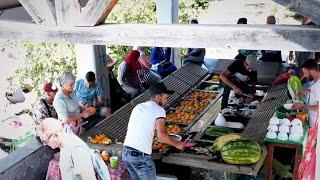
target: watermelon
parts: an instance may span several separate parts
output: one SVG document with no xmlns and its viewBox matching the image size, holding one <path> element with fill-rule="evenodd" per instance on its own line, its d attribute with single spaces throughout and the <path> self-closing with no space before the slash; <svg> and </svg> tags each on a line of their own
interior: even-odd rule
<svg viewBox="0 0 320 180">
<path fill-rule="evenodd" d="M 215 126 L 210 128 L 209 128 L 205 131 L 205 135 L 213 137 L 219 137 L 226 134 L 233 133 L 233 130 L 229 128 L 220 126 Z"/>
<path fill-rule="evenodd" d="M 260 158 L 261 154 L 261 150 L 260 145 L 255 142 L 248 139 L 238 139 L 230 141 L 223 146 L 221 150 L 221 156 L 223 160 L 227 163 L 237 165 L 248 165 L 256 163 Z"/>
<path fill-rule="evenodd" d="M 217 151 L 220 152 L 223 146 L 229 142 L 230 141 L 243 138 L 244 137 L 240 134 L 235 133 L 231 133 L 229 134 L 223 135 L 217 138 L 214 142 L 212 148 L 213 151 Z"/>
</svg>

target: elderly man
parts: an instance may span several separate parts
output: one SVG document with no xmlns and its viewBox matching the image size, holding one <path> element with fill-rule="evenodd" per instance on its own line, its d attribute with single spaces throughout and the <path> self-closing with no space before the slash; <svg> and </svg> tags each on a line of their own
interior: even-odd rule
<svg viewBox="0 0 320 180">
<path fill-rule="evenodd" d="M 300 103 L 294 103 L 293 109 L 307 109 L 309 114 L 309 124 L 311 128 L 317 119 L 319 106 L 320 86 L 320 75 L 318 66 L 317 62 L 313 59 L 308 59 L 310 60 L 305 61 L 302 65 L 303 78 L 307 78 L 310 82 L 313 80 L 313 84 L 312 84 L 310 89 L 303 89 L 303 92 L 309 94 L 309 96 L 306 104 Z"/>
<path fill-rule="evenodd" d="M 58 116 L 54 107 L 53 106 L 53 101 L 58 90 L 56 86 L 50 82 L 51 83 L 47 83 L 43 86 L 44 96 L 45 97 L 40 98 L 40 100 L 37 112 L 35 113 L 37 120 L 42 120 L 42 119 L 51 117 L 57 119 L 58 117 Z"/>
</svg>

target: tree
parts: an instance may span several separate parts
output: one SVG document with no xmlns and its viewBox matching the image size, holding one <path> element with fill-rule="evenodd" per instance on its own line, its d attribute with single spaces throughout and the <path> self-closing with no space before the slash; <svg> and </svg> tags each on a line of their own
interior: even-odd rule
<svg viewBox="0 0 320 180">
<path fill-rule="evenodd" d="M 107 18 L 106 23 L 156 23 L 156 0 L 119 0 L 118 3 Z M 179 0 L 179 23 L 184 24 L 188 23 L 191 18 L 198 18 L 201 12 L 205 11 L 208 8 L 209 4 L 213 0 Z M 112 56 L 116 57 L 118 61 L 118 65 L 123 59 L 123 57 L 133 48 L 130 46 L 108 46 L 108 53 Z M 150 52 L 150 47 L 146 51 L 147 56 Z M 114 68 L 115 72 L 117 68 Z"/>
<path fill-rule="evenodd" d="M 28 52 L 25 58 L 25 67 L 16 71 L 16 75 L 13 77 L 13 81 L 17 81 L 21 84 L 31 83 L 31 89 L 40 95 L 42 88 L 43 84 L 50 81 L 55 82 L 62 72 L 71 72 L 76 75 L 76 59 L 75 54 L 73 51 L 74 46 L 72 44 L 68 44 L 52 42 L 47 42 L 35 43 L 26 42 L 24 45 Z"/>
<path fill-rule="evenodd" d="M 76 59 L 74 51 L 73 53 L 74 44 L 67 44 L 52 42 L 31 43 L 29 42 L 24 44 L 28 52 L 25 59 L 27 65 L 23 68 L 18 70 L 12 80 L 24 84 L 30 82 L 34 91 L 40 94 L 42 86 L 45 82 L 52 81 L 56 81 L 58 77 L 62 72 L 69 71 L 76 75 Z M 119 0 L 117 4 L 107 19 L 106 23 L 156 23 L 156 4 L 155 0 Z M 179 0 L 180 16 L 179 23 L 187 23 L 192 18 L 196 18 L 199 16 L 200 12 L 207 9 L 209 4 L 212 0 Z M 107 50 L 109 55 L 116 58 L 118 60 L 118 64 L 122 61 L 127 52 L 133 48 L 130 46 L 109 46 Z M 145 50 L 147 55 L 150 53 L 150 48 Z M 118 68 L 114 68 L 115 72 Z"/>
</svg>

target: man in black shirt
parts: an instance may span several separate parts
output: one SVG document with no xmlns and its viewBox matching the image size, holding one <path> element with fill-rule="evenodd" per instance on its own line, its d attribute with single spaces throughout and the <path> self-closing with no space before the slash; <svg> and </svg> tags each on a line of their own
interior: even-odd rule
<svg viewBox="0 0 320 180">
<path fill-rule="evenodd" d="M 255 86 L 257 79 L 257 74 L 256 72 L 252 70 L 252 60 L 248 61 L 249 60 L 239 59 L 240 60 L 235 60 L 230 66 L 221 73 L 220 78 L 222 81 L 224 85 L 224 89 L 222 101 L 221 108 L 222 109 L 226 108 L 228 104 L 228 100 L 230 92 L 231 88 L 237 96 L 242 96 L 244 92 L 246 94 L 250 94 L 254 95 L 255 93 Z"/>
</svg>

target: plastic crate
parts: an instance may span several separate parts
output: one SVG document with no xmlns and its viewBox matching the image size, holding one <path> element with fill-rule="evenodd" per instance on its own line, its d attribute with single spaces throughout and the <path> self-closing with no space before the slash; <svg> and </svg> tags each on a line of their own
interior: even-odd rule
<svg viewBox="0 0 320 180">
<path fill-rule="evenodd" d="M 34 134 L 33 136 L 32 132 L 28 132 L 27 134 L 26 132 L 26 135 L 21 137 L 17 139 L 12 140 L 12 144 L 11 145 L 13 150 L 17 150 L 15 149 L 22 147 L 33 140 L 34 138 Z"/>
</svg>

